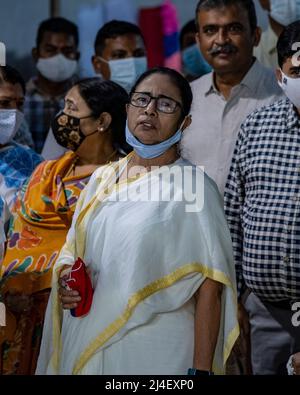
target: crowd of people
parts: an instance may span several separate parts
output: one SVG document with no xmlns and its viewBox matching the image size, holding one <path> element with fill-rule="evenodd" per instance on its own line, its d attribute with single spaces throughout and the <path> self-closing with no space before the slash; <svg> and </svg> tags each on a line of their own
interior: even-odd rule
<svg viewBox="0 0 300 395">
<path fill-rule="evenodd" d="M 100 27 L 95 39 L 92 63 L 96 76 L 84 79 L 78 76 L 79 38 L 77 26 L 65 18 L 50 18 L 40 24 L 32 53 L 37 73 L 26 85 L 19 72 L 10 65 L 0 66 L 0 301 L 6 307 L 6 326 L 0 328 L 0 375 L 60 374 L 151 375 L 211 375 L 215 374 L 300 375 L 300 328 L 293 318 L 300 295 L 300 223 L 298 215 L 300 196 L 300 60 L 299 52 L 300 32 L 300 0 L 259 0 L 269 15 L 269 29 L 261 33 L 253 0 L 199 0 L 194 18 L 183 26 L 179 39 L 182 56 L 182 72 L 160 66 L 148 70 L 146 45 L 140 27 L 125 21 L 113 20 Z"/>
</svg>

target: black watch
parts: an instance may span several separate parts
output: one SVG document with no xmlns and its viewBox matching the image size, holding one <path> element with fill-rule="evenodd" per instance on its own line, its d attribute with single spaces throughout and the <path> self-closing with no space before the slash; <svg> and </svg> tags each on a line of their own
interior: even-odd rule
<svg viewBox="0 0 300 395">
<path fill-rule="evenodd" d="M 212 371 L 200 370 L 194 368 L 190 368 L 189 367 L 187 375 L 188 374 L 189 375 L 214 375 L 214 373 Z"/>
</svg>

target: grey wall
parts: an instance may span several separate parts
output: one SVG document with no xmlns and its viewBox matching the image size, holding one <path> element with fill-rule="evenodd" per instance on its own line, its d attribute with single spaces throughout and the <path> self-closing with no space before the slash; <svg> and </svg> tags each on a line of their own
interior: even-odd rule
<svg viewBox="0 0 300 395">
<path fill-rule="evenodd" d="M 7 62 L 20 69 L 26 79 L 31 75 L 34 70 L 31 58 L 31 50 L 34 44 L 37 28 L 41 21 L 49 17 L 49 0 L 0 0 L 0 41 L 6 45 L 7 53 Z M 102 3 L 111 1 L 109 0 L 61 0 L 61 15 L 77 23 L 78 19 L 79 9 L 84 5 L 95 6 Z M 172 0 L 178 10 L 178 14 L 181 25 L 193 17 L 195 8 L 198 0 Z M 162 4 L 163 0 L 132 0 L 137 7 L 153 7 Z M 265 28 L 266 22 L 266 18 L 259 5 L 258 10 L 260 24 Z M 255 0 L 257 4 L 259 0 Z"/>
</svg>

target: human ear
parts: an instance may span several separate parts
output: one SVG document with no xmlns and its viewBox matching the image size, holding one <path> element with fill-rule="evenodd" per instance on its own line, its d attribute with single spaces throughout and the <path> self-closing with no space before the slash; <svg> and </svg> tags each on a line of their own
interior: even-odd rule
<svg viewBox="0 0 300 395">
<path fill-rule="evenodd" d="M 96 55 L 93 55 L 91 59 L 92 64 L 95 72 L 97 74 L 102 74 L 102 62 L 100 58 Z"/>
<path fill-rule="evenodd" d="M 262 33 L 262 29 L 260 27 L 256 27 L 255 31 L 254 32 L 254 47 L 257 47 L 259 45 L 261 38 Z"/>
<path fill-rule="evenodd" d="M 189 115 L 187 116 L 186 116 L 182 124 L 181 130 L 182 132 L 191 125 L 192 121 L 192 117 L 193 116 Z"/>
<path fill-rule="evenodd" d="M 276 68 L 275 73 L 276 73 L 276 77 L 278 82 L 282 83 L 282 73 L 280 68 Z"/>
<path fill-rule="evenodd" d="M 198 31 L 195 35 L 195 39 L 198 46 L 200 49 L 200 35 Z"/>
<path fill-rule="evenodd" d="M 112 121 L 112 115 L 107 112 L 103 112 L 100 116 L 98 122 L 98 129 L 100 132 L 104 132 L 108 130 L 110 128 Z"/>
</svg>

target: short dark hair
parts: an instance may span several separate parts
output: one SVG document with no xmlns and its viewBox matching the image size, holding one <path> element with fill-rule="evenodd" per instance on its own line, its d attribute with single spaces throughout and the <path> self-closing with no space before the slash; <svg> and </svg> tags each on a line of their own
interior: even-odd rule
<svg viewBox="0 0 300 395">
<path fill-rule="evenodd" d="M 14 68 L 11 66 L 8 65 L 4 66 L 0 66 L 0 86 L 2 82 L 7 82 L 14 85 L 16 84 L 20 84 L 22 88 L 24 95 L 26 90 L 25 86 L 25 82 L 21 74 Z"/>
<path fill-rule="evenodd" d="M 197 17 L 200 10 L 209 10 L 217 8 L 225 7 L 233 5 L 239 5 L 247 11 L 251 30 L 253 33 L 257 27 L 257 16 L 255 6 L 253 0 L 200 0 L 196 8 L 196 18 L 195 18 L 197 30 L 199 30 L 198 19 Z"/>
<path fill-rule="evenodd" d="M 38 48 L 42 41 L 44 33 L 46 32 L 59 33 L 64 33 L 70 36 L 74 37 L 76 47 L 78 46 L 79 42 L 79 35 L 77 26 L 72 22 L 64 18 L 60 17 L 54 17 L 43 21 L 39 26 L 36 39 L 36 44 L 37 48 Z"/>
<path fill-rule="evenodd" d="M 140 28 L 136 25 L 129 22 L 117 20 L 112 20 L 101 27 L 97 34 L 94 45 L 95 51 L 98 55 L 102 55 L 103 51 L 105 47 L 105 40 L 110 38 L 114 38 L 128 34 L 134 34 L 140 36 L 144 39 Z"/>
<path fill-rule="evenodd" d="M 180 32 L 179 38 L 180 42 L 180 46 L 181 50 L 183 46 L 183 42 L 184 36 L 188 33 L 197 33 L 197 29 L 194 18 L 192 19 L 183 26 Z"/>
<path fill-rule="evenodd" d="M 278 59 L 278 63 L 281 69 L 287 59 L 293 56 L 299 49 L 299 47 L 295 50 L 291 49 L 294 43 L 300 42 L 300 20 L 292 23 L 284 28 L 284 29 L 279 37 L 277 44 Z"/>
<path fill-rule="evenodd" d="M 179 89 L 182 101 L 182 112 L 183 118 L 188 115 L 190 111 L 193 98 L 192 91 L 190 85 L 186 79 L 179 73 L 176 70 L 164 67 L 156 67 L 147 71 L 140 76 L 132 88 L 130 94 L 131 96 L 140 83 L 145 79 L 154 74 L 160 74 L 167 75 L 174 84 Z"/>
<path fill-rule="evenodd" d="M 92 78 L 87 78 L 79 81 L 73 86 L 78 86 L 79 92 L 81 96 L 91 110 L 93 117 L 98 118 L 104 111 L 110 114 L 112 118 L 111 126 L 114 148 L 121 148 L 123 151 L 128 152 L 128 145 L 125 138 L 125 129 L 127 113 L 126 112 L 126 105 L 129 101 L 129 97 L 126 91 L 120 86 L 112 81 L 104 81 L 96 77 Z"/>
</svg>

